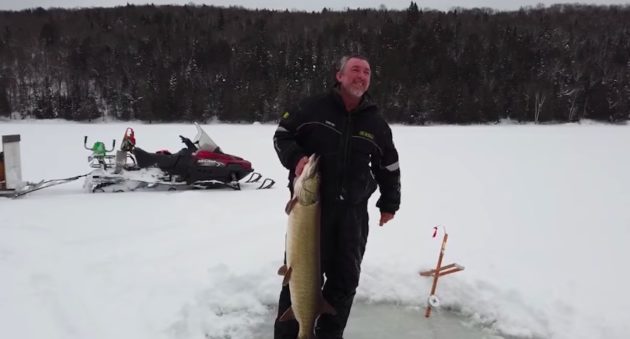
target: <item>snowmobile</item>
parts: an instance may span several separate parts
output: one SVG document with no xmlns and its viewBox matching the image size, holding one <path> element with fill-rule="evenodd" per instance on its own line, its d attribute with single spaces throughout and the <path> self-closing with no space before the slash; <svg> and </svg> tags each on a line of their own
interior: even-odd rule
<svg viewBox="0 0 630 339">
<path fill-rule="evenodd" d="M 107 153 L 114 151 L 115 140 L 111 150 L 107 150 L 102 142 L 95 143 L 91 148 L 87 148 L 87 136 L 84 140 L 84 147 L 93 152 L 88 158 L 90 165 L 94 170 L 87 175 L 84 187 L 91 192 L 121 192 L 150 189 L 177 190 L 218 188 L 225 187 L 240 191 L 242 184 L 258 184 L 257 189 L 269 189 L 276 183 L 273 179 L 263 178 L 261 174 L 254 171 L 250 162 L 240 157 L 224 153 L 221 149 L 198 124 L 194 123 L 197 133 L 192 140 L 181 135 L 179 136 L 185 147 L 175 153 L 164 150 L 156 152 L 148 152 L 141 148 L 136 146 L 135 133 L 131 127 L 126 129 L 120 149 L 115 155 Z"/>
</svg>

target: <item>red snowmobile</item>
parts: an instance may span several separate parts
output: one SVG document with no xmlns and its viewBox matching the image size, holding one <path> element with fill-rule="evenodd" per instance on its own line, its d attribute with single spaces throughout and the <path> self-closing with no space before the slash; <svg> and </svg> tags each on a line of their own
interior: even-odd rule
<svg viewBox="0 0 630 339">
<path fill-rule="evenodd" d="M 192 140 L 183 136 L 179 136 L 185 147 L 175 153 L 163 150 L 156 152 L 148 152 L 135 145 L 135 137 L 133 129 L 127 127 L 120 149 L 115 156 L 101 153 L 101 157 L 95 153 L 89 158 L 92 167 L 98 168 L 86 176 L 85 188 L 93 192 L 120 192 L 151 188 L 164 188 L 168 190 L 193 189 L 202 189 L 222 187 L 227 187 L 237 190 L 241 190 L 241 182 L 246 184 L 259 183 L 257 189 L 264 189 L 271 188 L 276 182 L 268 177 L 262 180 L 262 175 L 254 171 L 250 162 L 240 157 L 224 153 L 196 122 L 197 135 Z M 88 143 L 86 137 L 84 143 Z"/>
</svg>

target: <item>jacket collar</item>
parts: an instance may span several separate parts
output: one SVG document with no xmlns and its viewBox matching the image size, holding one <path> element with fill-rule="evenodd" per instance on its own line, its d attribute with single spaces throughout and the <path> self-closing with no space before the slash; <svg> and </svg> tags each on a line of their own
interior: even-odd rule
<svg viewBox="0 0 630 339">
<path fill-rule="evenodd" d="M 351 112 L 358 113 L 366 110 L 372 107 L 376 107 L 376 104 L 372 101 L 371 97 L 367 91 L 362 97 L 360 102 L 358 106 Z M 344 111 L 346 110 L 345 105 L 341 96 L 340 91 L 339 85 L 338 83 L 333 86 L 330 92 L 331 96 L 336 104 L 340 105 Z"/>
</svg>

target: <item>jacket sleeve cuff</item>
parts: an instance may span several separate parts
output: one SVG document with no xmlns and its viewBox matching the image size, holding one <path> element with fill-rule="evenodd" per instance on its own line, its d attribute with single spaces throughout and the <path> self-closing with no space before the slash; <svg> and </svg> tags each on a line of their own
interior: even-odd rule
<svg viewBox="0 0 630 339">
<path fill-rule="evenodd" d="M 379 200 L 376 205 L 379 209 L 381 212 L 385 212 L 393 214 L 395 214 L 399 207 L 398 205 L 383 203 L 382 204 Z"/>
</svg>

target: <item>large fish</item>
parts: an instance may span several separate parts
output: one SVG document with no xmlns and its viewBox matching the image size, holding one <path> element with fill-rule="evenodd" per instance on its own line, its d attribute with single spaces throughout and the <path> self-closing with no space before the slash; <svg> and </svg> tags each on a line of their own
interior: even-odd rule
<svg viewBox="0 0 630 339">
<path fill-rule="evenodd" d="M 305 165 L 301 174 L 295 178 L 293 195 L 286 208 L 289 218 L 286 237 L 286 264 L 279 269 L 278 274 L 284 275 L 283 285 L 289 284 L 291 307 L 287 309 L 279 319 L 281 321 L 296 319 L 299 324 L 299 331 L 297 339 L 310 339 L 315 338 L 314 333 L 315 322 L 319 315 L 325 313 L 336 314 L 335 310 L 323 298 L 321 287 L 320 248 L 320 210 L 319 193 L 320 175 L 318 169 L 318 157 L 312 154 Z"/>
</svg>

